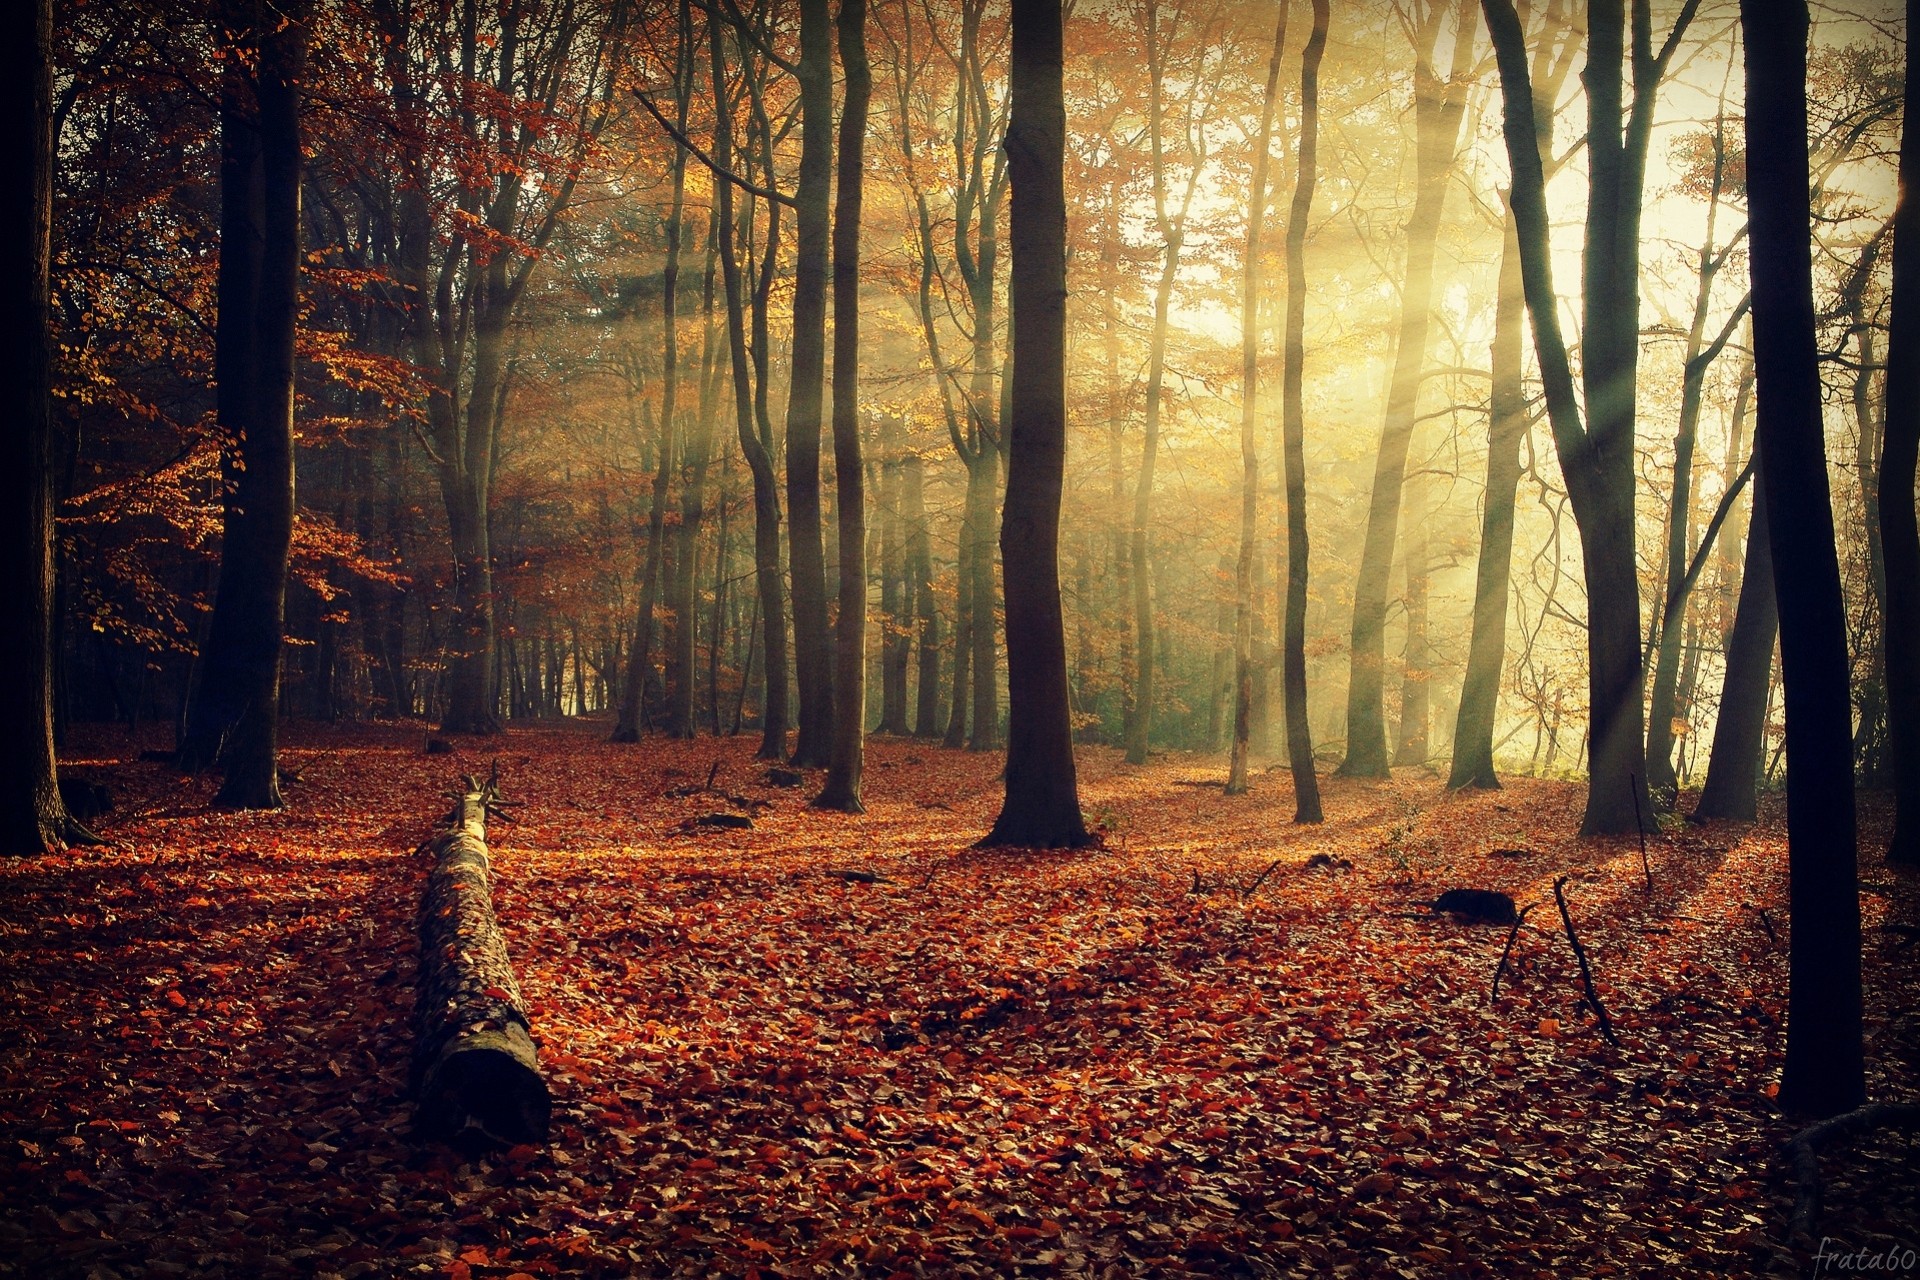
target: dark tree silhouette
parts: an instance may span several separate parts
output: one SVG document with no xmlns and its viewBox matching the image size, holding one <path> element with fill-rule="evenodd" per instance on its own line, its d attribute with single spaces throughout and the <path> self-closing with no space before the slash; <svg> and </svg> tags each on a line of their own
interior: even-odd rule
<svg viewBox="0 0 1920 1280">
<path fill-rule="evenodd" d="M 51 345 L 48 296 L 53 165 L 51 0 L 39 0 L 10 9 L 4 90 L 13 126 L 6 131 L 7 171 L 14 175 L 0 201 L 0 237 L 8 268 L 0 301 L 14 337 L 4 344 L 4 374 L 0 379 L 10 406 L 0 516 L 4 523 L 5 594 L 19 612 L 9 627 L 4 681 L 0 681 L 0 715 L 21 754 L 8 770 L 0 816 L 0 855 L 29 855 L 59 850 L 69 843 L 92 843 L 93 837 L 67 813 L 58 788 L 53 729 L 54 533 L 52 484 Z"/>
<path fill-rule="evenodd" d="M 221 93 L 221 242 L 215 348 L 218 418 L 223 434 L 224 519 L 219 580 L 207 637 L 197 664 L 177 762 L 193 772 L 219 764 L 224 774 L 218 802 L 241 808 L 276 808 L 281 804 L 276 760 L 282 637 L 294 512 L 293 395 L 295 329 L 298 311 L 300 192 L 299 80 L 305 55 L 305 27 L 252 0 L 242 0 L 228 16 L 235 42 L 226 50 Z"/>
<path fill-rule="evenodd" d="M 984 844 L 1047 848 L 1074 847 L 1090 843 L 1080 810 L 1074 761 L 1058 561 L 1059 529 L 1066 446 L 1065 362 L 1066 216 L 1063 167 L 1065 139 L 1062 12 L 1059 0 L 1025 0 L 1013 8 L 1011 21 L 1010 116 L 1005 143 L 1010 173 L 1010 231 L 1012 266 L 1010 454 L 1001 536 L 1005 583 L 1010 708 L 1004 806 Z"/>
<path fill-rule="evenodd" d="M 1305 353 L 1304 318 L 1306 299 L 1305 238 L 1317 177 L 1318 78 L 1330 26 L 1329 0 L 1314 0 L 1312 31 L 1302 56 L 1300 135 L 1297 148 L 1297 173 L 1286 238 L 1287 306 L 1283 347 L 1283 420 L 1282 431 L 1287 523 L 1283 651 L 1283 689 L 1287 747 L 1296 796 L 1295 822 L 1314 824 L 1323 820 L 1308 719 L 1305 644 L 1309 552 L 1305 505 L 1304 412 L 1302 389 Z"/>
<path fill-rule="evenodd" d="M 1792 940 L 1786 1052 L 1780 1103 L 1792 1111 L 1823 1117 L 1852 1109 L 1864 1101 L 1861 953 L 1847 640 L 1822 424 L 1822 400 L 1813 298 L 1806 60 L 1809 21 L 1804 1 L 1742 0 L 1756 392 L 1756 443 L 1766 458 L 1764 483 L 1780 623 L 1785 710 Z"/>
<path fill-rule="evenodd" d="M 865 726 L 867 569 L 864 482 L 859 423 L 859 278 L 864 144 L 872 82 L 865 46 L 866 0 L 840 0 L 838 38 L 844 80 L 836 202 L 832 235 L 834 335 L 832 430 L 833 434 L 839 571 L 835 697 L 829 773 L 815 806 L 857 813 L 862 811 L 861 790 Z"/>
<path fill-rule="evenodd" d="M 1884 396 L 1885 414 L 1880 462 L 1879 523 L 1884 550 L 1886 591 L 1884 629 L 1887 703 L 1895 799 L 1894 831 L 1886 856 L 1894 863 L 1920 865 L 1920 529 L 1916 522 L 1915 472 L 1920 456 L 1920 347 L 1920 214 L 1911 198 L 1914 184 L 1920 181 L 1920 149 L 1910 120 L 1904 123 L 1899 163 L 1900 193 L 1895 215 L 1892 303 Z M 1916 5 L 1908 0 L 1909 30 Z M 1910 42 L 1907 57 L 1910 72 L 1913 62 Z"/>
<path fill-rule="evenodd" d="M 1726 642 L 1725 667 L 1707 775 L 1693 818 L 1753 821 L 1757 816 L 1757 785 L 1761 769 L 1768 692 L 1778 627 L 1771 542 L 1763 476 L 1757 475 L 1740 589 L 1734 620 Z M 1764 473 L 1763 459 L 1756 470 Z"/>
</svg>

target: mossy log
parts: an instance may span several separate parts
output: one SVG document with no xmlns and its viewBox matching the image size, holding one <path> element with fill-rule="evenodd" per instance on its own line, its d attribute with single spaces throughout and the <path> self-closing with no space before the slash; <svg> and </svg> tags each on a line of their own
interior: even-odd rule
<svg viewBox="0 0 1920 1280">
<path fill-rule="evenodd" d="M 420 912 L 413 1076 L 417 1108 L 414 1128 L 419 1136 L 466 1145 L 544 1143 L 551 1113 L 549 1092 L 540 1074 L 526 1006 L 493 911 L 489 852 L 485 840 L 485 820 L 498 799 L 493 782 L 468 779 L 443 833 L 421 847 L 433 864 Z"/>
</svg>

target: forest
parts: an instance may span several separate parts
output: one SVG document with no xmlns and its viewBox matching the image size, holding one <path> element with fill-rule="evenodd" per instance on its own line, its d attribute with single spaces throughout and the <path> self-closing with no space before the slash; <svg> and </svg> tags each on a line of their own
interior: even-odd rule
<svg viewBox="0 0 1920 1280">
<path fill-rule="evenodd" d="M 1905 106 L 1907 0 L 25 0 L 7 22 L 4 401 L 7 636 L 0 723 L 22 751 L 0 785 L 0 1277 L 1369 1276 L 1920 1274 L 1920 243 Z"/>
</svg>

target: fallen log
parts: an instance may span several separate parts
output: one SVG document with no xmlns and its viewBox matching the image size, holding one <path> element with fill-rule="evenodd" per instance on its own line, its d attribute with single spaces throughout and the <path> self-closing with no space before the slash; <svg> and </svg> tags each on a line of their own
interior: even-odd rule
<svg viewBox="0 0 1920 1280">
<path fill-rule="evenodd" d="M 420 849 L 433 862 L 420 912 L 413 1079 L 416 1102 L 415 1132 L 423 1137 L 472 1145 L 544 1143 L 550 1116 L 550 1096 L 540 1074 L 526 1006 L 493 912 L 489 853 L 485 840 L 486 817 L 499 800 L 495 779 L 466 778 L 444 831 Z"/>
</svg>

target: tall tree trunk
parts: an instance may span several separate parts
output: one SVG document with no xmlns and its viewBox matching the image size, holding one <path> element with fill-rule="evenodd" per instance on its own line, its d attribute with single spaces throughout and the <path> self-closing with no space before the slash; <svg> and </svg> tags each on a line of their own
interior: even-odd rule
<svg viewBox="0 0 1920 1280">
<path fill-rule="evenodd" d="M 281 650 L 294 507 L 293 404 L 294 331 L 298 314 L 300 157 L 298 87 L 304 56 L 305 28 L 298 20 L 281 24 L 249 4 L 230 15 L 241 42 L 229 51 L 222 93 L 222 248 L 216 345 L 219 417 L 226 436 L 224 526 L 219 587 L 179 757 L 183 767 L 199 769 L 218 762 L 225 772 L 218 803 L 243 808 L 280 807 L 276 760 Z"/>
<path fill-rule="evenodd" d="M 1742 0 L 1755 361 L 1757 378 L 1755 439 L 1767 460 L 1764 478 L 1780 620 L 1785 708 L 1792 938 L 1787 1038 L 1780 1103 L 1791 1111 L 1821 1117 L 1850 1110 L 1865 1101 L 1859 901 L 1845 610 L 1840 581 L 1822 426 L 1822 401 L 1812 288 L 1806 56 L 1809 23 L 1805 6 Z"/>
<path fill-rule="evenodd" d="M 1065 348 L 1066 209 L 1063 168 L 1066 129 L 1063 78 L 1063 21 L 1059 0 L 1032 0 L 1012 9 L 1011 112 L 1005 140 L 1011 179 L 1012 323 L 1012 410 L 1006 423 L 1011 453 L 1001 538 L 1005 566 L 1010 711 L 1004 806 L 983 844 L 1053 848 L 1088 844 L 1077 792 L 1058 567 L 1058 543 L 1066 445 Z"/>
<path fill-rule="evenodd" d="M 1235 567 L 1233 718 L 1228 780 L 1224 791 L 1231 796 L 1248 791 L 1248 757 L 1255 711 L 1255 683 L 1253 641 L 1256 631 L 1255 569 L 1259 559 L 1258 517 L 1259 471 L 1258 440 L 1258 304 L 1272 132 L 1290 4 L 1284 0 L 1277 14 L 1249 187 L 1247 245 L 1243 264 L 1241 326 L 1241 510 L 1240 545 Z"/>
<path fill-rule="evenodd" d="M 721 228 L 716 224 L 710 230 L 707 268 L 704 274 L 703 314 L 705 322 L 697 412 L 684 449 L 679 523 L 674 534 L 674 565 L 669 590 L 669 607 L 672 629 L 668 654 L 665 733 L 672 738 L 696 737 L 695 685 L 698 611 L 695 587 L 701 528 L 705 517 L 705 491 L 717 403 L 714 373 L 718 355 L 714 310 L 713 269 Z"/>
<path fill-rule="evenodd" d="M 1301 82 L 1301 119 L 1297 158 L 1298 169 L 1286 237 L 1287 297 L 1283 361 L 1283 449 L 1286 497 L 1287 551 L 1283 649 L 1283 690 L 1288 753 L 1296 797 L 1295 823 L 1317 823 L 1323 820 L 1308 719 L 1305 644 L 1309 552 L 1305 504 L 1303 376 L 1305 355 L 1304 314 L 1306 301 L 1305 238 L 1317 178 L 1318 78 L 1330 26 L 1330 0 L 1314 0 L 1312 33 L 1303 52 Z"/>
<path fill-rule="evenodd" d="M 970 675 L 972 662 L 973 593 L 970 588 L 974 555 L 973 523 L 971 514 L 963 515 L 956 555 L 956 610 L 953 643 L 954 654 L 948 720 L 942 745 L 950 749 L 965 746 L 968 715 L 971 708 Z"/>
<path fill-rule="evenodd" d="M 1482 0 L 1502 79 L 1504 127 L 1523 277 L 1550 422 L 1580 536 L 1588 603 L 1589 783 L 1582 835 L 1636 831 L 1651 808 L 1645 785 L 1643 675 L 1634 519 L 1634 396 L 1639 337 L 1639 234 L 1644 168 L 1657 89 L 1699 4 L 1686 0 L 1658 54 L 1652 49 L 1648 0 L 1634 0 L 1634 97 L 1630 116 L 1621 106 L 1626 22 L 1621 0 L 1593 0 L 1588 12 L 1588 58 L 1581 77 L 1587 89 L 1590 190 L 1585 232 L 1582 344 L 1586 415 L 1584 422 L 1557 310 L 1536 112 L 1522 26 L 1510 0 Z"/>
<path fill-rule="evenodd" d="M 765 419 L 766 366 L 765 294 L 757 288 L 753 299 L 755 342 L 751 350 L 746 337 L 747 289 L 737 250 L 741 235 L 733 210 L 733 183 L 720 180 L 714 184 L 721 265 L 726 298 L 729 355 L 738 441 L 751 474 L 754 509 L 754 560 L 763 654 L 764 701 L 758 758 L 779 760 L 785 756 L 788 736 L 787 637 L 779 545 L 780 519 L 778 480 L 771 460 L 770 425 Z M 726 90 L 726 58 L 720 17 L 709 9 L 708 38 L 715 114 L 713 149 L 717 164 L 728 167 L 734 155 L 732 108 Z M 778 256 L 778 203 L 769 202 L 769 225 L 762 251 L 766 264 Z M 759 369 L 756 384 L 749 366 L 750 350 Z"/>
<path fill-rule="evenodd" d="M 871 80 L 865 42 L 866 0 L 841 0 L 838 16 L 838 39 L 844 82 L 833 242 L 834 359 L 833 364 L 833 433 L 839 572 L 831 768 L 814 806 L 854 813 L 863 812 L 861 797 L 865 731 L 867 567 L 864 479 L 859 420 L 859 242 L 862 208 L 864 148 Z"/>
<path fill-rule="evenodd" d="M 1493 739 L 1505 653 L 1505 635 L 1509 603 L 1516 492 L 1521 473 L 1521 447 L 1529 428 L 1523 366 L 1525 304 L 1514 218 L 1509 208 L 1503 222 L 1503 243 L 1490 358 L 1491 388 L 1487 474 L 1478 557 L 1469 657 L 1457 712 L 1448 787 L 1499 788 L 1493 757 Z"/>
<path fill-rule="evenodd" d="M 884 632 L 881 645 L 881 712 L 878 732 L 903 736 L 910 732 L 908 717 L 908 690 L 914 608 L 916 601 L 914 584 L 902 550 L 902 489 L 905 466 L 902 444 L 904 422 L 893 414 L 880 417 L 877 439 L 882 453 L 879 470 L 882 517 L 880 548 Z"/>
<path fill-rule="evenodd" d="M 1916 463 L 1920 461 L 1920 304 L 1920 212 L 1913 199 L 1920 180 L 1920 142 L 1910 121 L 1903 124 L 1899 166 L 1900 196 L 1895 215 L 1892 298 L 1879 473 L 1879 519 L 1886 578 L 1884 659 L 1895 816 L 1887 857 L 1890 863 L 1920 865 L 1920 521 L 1916 520 Z M 1909 31 L 1916 6 L 1908 0 Z M 1908 67 L 1912 66 L 1912 45 L 1908 44 Z"/>
<path fill-rule="evenodd" d="M 0 516 L 6 525 L 5 598 L 16 602 L 0 711 L 21 754 L 7 771 L 4 806 L 0 806 L 0 856 L 57 852 L 70 843 L 92 843 L 95 838 L 68 813 L 59 793 L 53 727 L 55 536 L 53 493 L 54 451 L 51 393 L 52 350 L 49 281 L 54 134 L 52 122 L 52 0 L 38 0 L 11 9 L 7 61 L 7 171 L 13 175 L 0 202 L 0 241 L 9 263 L 1 301 L 15 337 L 4 344 L 5 390 L 12 408 Z"/>
<path fill-rule="evenodd" d="M 909 583 L 918 625 L 914 724 L 913 735 L 924 738 L 938 737 L 940 730 L 938 722 L 940 651 L 937 603 L 932 590 L 931 541 L 924 495 L 924 460 L 917 451 L 909 450 L 903 461 L 903 479 Z"/>
<path fill-rule="evenodd" d="M 995 503 L 998 493 L 1000 452 L 984 431 L 968 461 L 967 501 L 969 516 L 966 526 L 972 538 L 970 565 L 970 689 L 972 704 L 967 749 L 971 751 L 992 750 L 998 746 L 997 618 L 998 593 L 995 581 L 996 520 Z"/>
<path fill-rule="evenodd" d="M 820 460 L 833 156 L 833 32 L 828 0 L 800 0 L 800 89 L 802 144 L 796 193 L 796 242 L 789 394 L 786 418 L 786 482 L 789 512 L 789 548 L 799 720 L 793 763 L 804 766 L 826 766 L 831 760 L 834 710 L 832 641 L 827 606 L 820 483 Z"/>
<path fill-rule="evenodd" d="M 1431 516 L 1411 494 L 1406 501 L 1413 513 L 1403 539 L 1405 586 L 1406 635 L 1398 726 L 1393 764 L 1403 766 L 1423 765 L 1428 761 L 1431 720 L 1431 677 L 1433 658 L 1428 630 L 1429 560 L 1430 551 L 1425 521 Z M 1420 493 L 1418 484 L 1408 486 L 1414 495 Z"/>
<path fill-rule="evenodd" d="M 1408 227 L 1401 313 L 1383 431 L 1379 447 L 1355 592 L 1348 696 L 1346 753 L 1338 772 L 1343 776 L 1384 777 L 1390 772 L 1384 710 L 1384 641 L 1388 588 L 1396 544 L 1408 452 L 1412 439 L 1430 321 L 1434 255 L 1472 69 L 1475 23 L 1474 0 L 1459 0 L 1450 76 L 1443 84 L 1436 76 L 1431 61 L 1446 8 L 1433 0 L 1415 36 L 1416 191 Z"/>
</svg>

